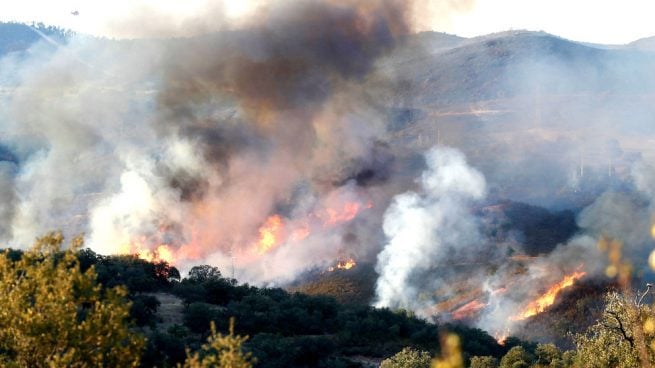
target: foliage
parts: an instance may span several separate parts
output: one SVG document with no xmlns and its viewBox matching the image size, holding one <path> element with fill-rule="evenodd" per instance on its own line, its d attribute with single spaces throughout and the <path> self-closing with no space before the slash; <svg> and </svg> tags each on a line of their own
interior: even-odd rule
<svg viewBox="0 0 655 368">
<path fill-rule="evenodd" d="M 159 306 L 161 304 L 157 298 L 151 295 L 135 295 L 130 298 L 132 302 L 132 306 L 130 310 L 130 315 L 138 326 L 154 326 L 157 320 L 156 313 Z"/>
<path fill-rule="evenodd" d="M 125 299 L 127 292 L 123 286 L 103 290 L 96 283 L 96 273 L 92 267 L 83 272 L 75 252 L 83 244 L 80 238 L 74 239 L 69 249 L 62 252 L 63 236 L 59 233 L 51 233 L 37 240 L 34 248 L 24 253 L 20 259 L 12 260 L 7 252 L 0 253 L 0 309 L 0 365 L 8 367 L 92 367 L 109 366 L 138 367 L 144 339 L 130 331 L 129 318 L 130 305 Z"/>
<path fill-rule="evenodd" d="M 234 319 L 230 319 L 229 335 L 223 335 L 216 332 L 216 325 L 212 322 L 210 327 L 211 331 L 211 335 L 207 338 L 207 343 L 202 345 L 200 350 L 193 353 L 187 351 L 187 358 L 181 367 L 188 368 L 203 368 L 207 367 L 236 368 L 251 368 L 255 361 L 250 353 L 243 353 L 242 348 L 243 344 L 248 338 L 247 336 L 243 337 L 234 334 Z"/>
<path fill-rule="evenodd" d="M 111 287 L 119 285 L 123 285 L 127 287 L 131 293 L 144 292 L 164 291 L 168 290 L 173 286 L 172 281 L 179 281 L 180 277 L 179 271 L 174 267 L 170 266 L 167 262 L 161 261 L 154 263 L 140 259 L 135 255 L 101 256 L 96 254 L 94 259 L 84 260 L 95 266 L 98 276 L 98 282 L 107 287 Z"/>
<path fill-rule="evenodd" d="M 483 331 L 458 325 L 435 325 L 418 318 L 408 312 L 374 308 L 364 304 L 342 304 L 330 297 L 291 293 L 278 288 L 258 288 L 223 277 L 217 268 L 206 265 L 195 267 L 188 278 L 180 280 L 178 270 L 163 262 L 149 262 L 133 256 L 102 256 L 88 249 L 76 249 L 79 268 L 82 272 L 97 272 L 100 293 L 108 293 L 118 285 L 123 285 L 121 303 L 132 301 L 129 315 L 148 336 L 148 343 L 142 357 L 142 367 L 168 367 L 183 363 L 185 359 L 185 347 L 201 361 L 208 353 L 200 347 L 208 336 L 213 336 L 208 323 L 214 321 L 216 330 L 229 335 L 230 327 L 227 322 L 234 316 L 238 322 L 238 334 L 253 336 L 243 343 L 243 349 L 259 360 L 258 367 L 356 367 L 360 364 L 347 358 L 359 355 L 373 358 L 389 357 L 408 347 L 434 354 L 439 350 L 437 342 L 441 333 L 454 332 L 462 337 L 460 359 L 469 355 L 491 355 L 499 358 L 505 351 L 495 340 Z M 184 301 L 178 312 L 167 310 L 168 325 L 161 324 L 157 313 L 160 293 L 171 293 Z M 5 251 L 8 256 L 21 259 L 21 252 Z M 60 259 L 65 253 L 57 250 L 55 258 Z"/>
<path fill-rule="evenodd" d="M 372 264 L 360 263 L 354 268 L 347 270 L 336 269 L 331 272 L 323 272 L 304 276 L 299 280 L 287 287 L 287 290 L 294 292 L 299 292 L 303 294 L 329 296 L 334 298 L 339 302 L 345 304 L 361 304 L 365 305 L 370 304 L 375 294 L 375 282 L 378 276 Z"/>
<path fill-rule="evenodd" d="M 219 269 L 215 267 L 208 265 L 201 265 L 192 267 L 187 278 L 190 282 L 200 283 L 215 280 L 221 279 L 221 273 Z"/>
<path fill-rule="evenodd" d="M 203 334 L 208 331 L 208 321 L 214 322 L 218 320 L 218 316 L 219 314 L 216 307 L 210 304 L 201 302 L 196 302 L 189 305 L 186 310 L 184 316 L 184 324 L 191 332 L 196 333 Z"/>
<path fill-rule="evenodd" d="M 490 356 L 475 356 L 471 358 L 470 363 L 470 368 L 494 368 L 498 367 L 498 361 L 499 360 L 494 357 Z"/>
<path fill-rule="evenodd" d="M 273 334 L 259 333 L 246 345 L 252 350 L 253 354 L 258 359 L 258 367 L 280 368 L 293 367 L 313 367 L 326 365 L 329 366 L 340 366 L 343 362 L 332 357 L 338 347 L 333 340 L 328 336 L 282 336 Z"/>
<path fill-rule="evenodd" d="M 647 356 L 646 359 L 653 363 L 653 351 L 645 351 L 647 345 L 651 345 L 653 341 L 652 333 L 644 336 L 644 330 L 649 333 L 647 322 L 652 320 L 653 311 L 651 307 L 638 304 L 626 295 L 616 292 L 609 292 L 605 299 L 606 305 L 601 318 L 583 334 L 577 334 L 574 339 L 577 348 L 576 363 L 584 367 L 635 367 L 641 365 L 639 349 L 640 345 Z M 651 332 L 655 331 L 654 327 Z"/>
<path fill-rule="evenodd" d="M 554 367 L 558 367 L 563 366 L 562 355 L 561 351 L 553 344 L 551 343 L 549 344 L 538 344 L 535 350 L 536 360 L 537 366 L 541 367 L 545 367 L 549 366 Z"/>
<path fill-rule="evenodd" d="M 230 317 L 235 317 L 238 322 L 238 333 L 253 336 L 245 346 L 258 358 L 260 367 L 326 366 L 341 366 L 346 363 L 340 358 L 347 356 L 388 357 L 397 353 L 405 347 L 436 353 L 440 331 L 453 331 L 463 337 L 462 348 L 464 354 L 501 356 L 505 351 L 494 339 L 482 330 L 456 325 L 437 326 L 403 311 L 394 311 L 358 304 L 341 304 L 331 297 L 306 295 L 275 288 L 258 288 L 247 285 L 238 285 L 231 279 L 217 278 L 218 272 L 212 272 L 216 277 L 194 277 L 195 282 L 187 278 L 173 285 L 171 292 L 185 301 L 184 322 L 190 333 L 204 335 L 208 333 L 207 321 L 215 321 L 218 330 L 225 331 Z M 192 347 L 194 337 L 190 336 L 185 342 Z"/>
<path fill-rule="evenodd" d="M 528 353 L 524 347 L 520 346 L 515 346 L 509 350 L 505 356 L 501 359 L 499 367 L 502 368 L 528 368 L 533 362 L 533 357 Z"/>
<path fill-rule="evenodd" d="M 498 357 L 499 358 L 511 348 L 514 344 L 528 346 L 530 343 L 514 338 L 508 338 L 506 341 L 504 346 L 500 346 L 495 339 L 486 332 L 477 328 L 472 328 L 461 325 L 445 325 L 447 330 L 457 334 L 460 338 L 461 348 L 465 355 L 490 356 Z"/>
<path fill-rule="evenodd" d="M 406 347 L 398 353 L 391 357 L 382 361 L 380 368 L 430 368 L 431 357 L 429 352 L 416 350 L 410 347 Z"/>
</svg>

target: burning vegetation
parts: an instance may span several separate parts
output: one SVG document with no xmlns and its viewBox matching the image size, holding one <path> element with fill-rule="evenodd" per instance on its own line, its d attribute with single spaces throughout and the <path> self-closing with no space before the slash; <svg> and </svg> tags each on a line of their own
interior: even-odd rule
<svg viewBox="0 0 655 368">
<path fill-rule="evenodd" d="M 350 258 L 350 259 L 344 261 L 340 261 L 334 266 L 332 266 L 328 268 L 328 272 L 332 272 L 336 270 L 349 270 L 353 268 L 357 265 L 356 261 L 354 259 Z"/>
<path fill-rule="evenodd" d="M 544 311 L 554 303 L 558 295 L 565 289 L 572 286 L 575 282 L 585 276 L 587 272 L 577 271 L 569 275 L 567 275 L 559 282 L 549 287 L 546 292 L 534 300 L 529 302 L 527 306 L 515 316 L 510 318 L 514 321 L 519 321 L 524 320 Z"/>
</svg>

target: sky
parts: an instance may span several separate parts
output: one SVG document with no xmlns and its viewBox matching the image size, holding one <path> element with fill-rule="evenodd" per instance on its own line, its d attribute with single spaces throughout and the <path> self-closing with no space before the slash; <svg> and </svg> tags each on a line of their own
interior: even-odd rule
<svg viewBox="0 0 655 368">
<path fill-rule="evenodd" d="M 525 30 L 543 31 L 576 41 L 610 44 L 622 44 L 646 37 L 655 36 L 655 23 L 651 20 L 655 12 L 655 1 L 651 0 L 433 0 L 434 3 L 446 4 L 450 10 L 444 14 L 444 6 L 435 7 L 443 14 L 421 22 L 422 30 L 435 30 L 469 37 L 509 30 Z M 18 1 L 2 0 L 0 4 L 0 21 L 37 21 L 86 33 L 116 38 L 150 36 L 175 29 L 187 29 L 189 24 L 196 24 L 201 17 L 206 23 L 206 14 L 218 14 L 211 25 L 203 24 L 207 28 L 197 27 L 195 32 L 214 27 L 218 28 L 227 21 L 236 23 L 265 0 L 56 0 L 24 0 Z M 428 4 L 431 0 L 420 0 Z"/>
</svg>

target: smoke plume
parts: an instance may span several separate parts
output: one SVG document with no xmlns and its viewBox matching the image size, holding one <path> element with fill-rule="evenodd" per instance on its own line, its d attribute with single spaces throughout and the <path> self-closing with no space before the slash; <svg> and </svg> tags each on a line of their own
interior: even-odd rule
<svg viewBox="0 0 655 368">
<path fill-rule="evenodd" d="M 215 9 L 197 20 L 195 34 L 215 15 L 219 30 L 191 38 L 114 41 L 73 35 L 64 45 L 51 40 L 35 44 L 29 51 L 4 57 L 0 77 L 9 93 L 2 101 L 1 143 L 7 145 L 13 161 L 1 161 L 2 197 L 0 239 L 15 247 L 27 246 L 37 234 L 60 228 L 68 235 L 86 232 L 88 246 L 102 254 L 135 253 L 147 258 L 166 259 L 184 270 L 194 263 L 211 262 L 225 270 L 235 266 L 237 278 L 261 282 L 290 278 L 308 268 L 324 267 L 342 257 L 370 255 L 375 247 L 377 221 L 358 217 L 359 212 L 380 213 L 387 199 L 390 157 L 385 113 L 364 85 L 375 75 L 379 81 L 386 77 L 374 71 L 376 60 L 392 51 L 411 30 L 409 3 L 389 0 L 359 2 L 306 1 L 296 2 L 280 1 L 258 9 L 257 15 L 222 28 L 221 12 Z M 261 234 L 276 238 L 266 253 L 259 251 Z M 168 20 L 153 13 L 147 27 L 166 27 Z M 263 229 L 275 215 L 279 229 Z"/>
<path fill-rule="evenodd" d="M 484 177 L 476 170 L 468 166 L 462 154 L 454 149 L 446 148 L 434 148 L 425 155 L 428 168 L 421 177 L 421 188 L 423 193 L 408 192 L 396 196 L 385 214 L 383 229 L 389 240 L 378 257 L 376 269 L 380 276 L 376 288 L 378 306 L 419 310 L 431 306 L 432 299 L 419 296 L 440 289 L 444 282 L 437 267 L 455 261 L 459 262 L 470 260 L 472 255 L 476 257 L 482 249 L 482 243 L 476 219 L 469 211 L 470 201 L 484 198 L 486 187 Z"/>
</svg>

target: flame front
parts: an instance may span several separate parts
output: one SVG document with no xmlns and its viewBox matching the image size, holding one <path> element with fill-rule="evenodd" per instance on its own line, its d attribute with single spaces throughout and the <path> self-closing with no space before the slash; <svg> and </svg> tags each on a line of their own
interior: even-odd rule
<svg viewBox="0 0 655 368">
<path fill-rule="evenodd" d="M 488 305 L 485 303 L 483 303 L 477 300 L 474 300 L 464 305 L 452 312 L 452 317 L 457 320 L 468 318 L 475 316 L 480 310 L 484 309 Z"/>
<path fill-rule="evenodd" d="M 330 207 L 311 212 L 304 218 L 299 220 L 287 219 L 283 219 L 280 215 L 275 214 L 267 218 L 263 225 L 259 229 L 259 237 L 255 244 L 256 252 L 260 255 L 265 254 L 275 249 L 279 246 L 287 242 L 299 242 L 305 239 L 315 232 L 321 232 L 348 222 L 352 220 L 359 214 L 362 204 L 358 202 L 351 201 L 347 201 L 334 208 Z M 355 265 L 354 261 L 350 260 L 345 262 L 340 268 L 350 269 Z"/>
<path fill-rule="evenodd" d="M 355 201 L 344 201 L 329 207 L 321 207 L 308 212 L 305 217 L 297 219 L 286 218 L 279 214 L 274 214 L 268 217 L 258 229 L 256 238 L 249 241 L 249 251 L 251 255 L 261 256 L 271 252 L 286 243 L 297 244 L 303 241 L 314 233 L 321 233 L 353 220 L 359 213 L 362 208 L 372 207 Z M 162 225 L 157 233 L 133 239 L 119 247 L 118 253 L 135 255 L 140 258 L 152 262 L 164 261 L 173 264 L 178 260 L 187 259 L 199 259 L 202 255 L 198 253 L 200 248 L 197 244 L 203 242 L 202 237 L 196 232 L 192 233 L 189 240 L 183 244 L 177 246 L 167 242 L 167 228 Z M 355 260 L 340 261 L 336 268 L 343 269 L 349 269 L 355 266 Z"/>
<path fill-rule="evenodd" d="M 120 247 L 120 253 L 125 254 L 131 254 L 135 255 L 139 258 L 151 262 L 159 262 L 161 261 L 173 264 L 176 258 L 172 248 L 166 244 L 160 244 L 153 250 L 149 249 L 146 244 L 146 240 L 143 236 L 139 241 L 133 241 Z"/>
<path fill-rule="evenodd" d="M 257 253 L 262 254 L 266 253 L 280 244 L 283 229 L 283 225 L 282 218 L 278 215 L 271 215 L 259 229 L 259 238 L 256 244 Z"/>
<path fill-rule="evenodd" d="M 537 299 L 529 303 L 518 315 L 511 318 L 512 320 L 517 321 L 524 320 L 542 312 L 547 308 L 553 304 L 556 298 L 562 290 L 571 286 L 575 283 L 575 281 L 585 276 L 587 272 L 577 271 L 564 277 L 562 281 L 552 286 L 541 296 Z"/>
</svg>

